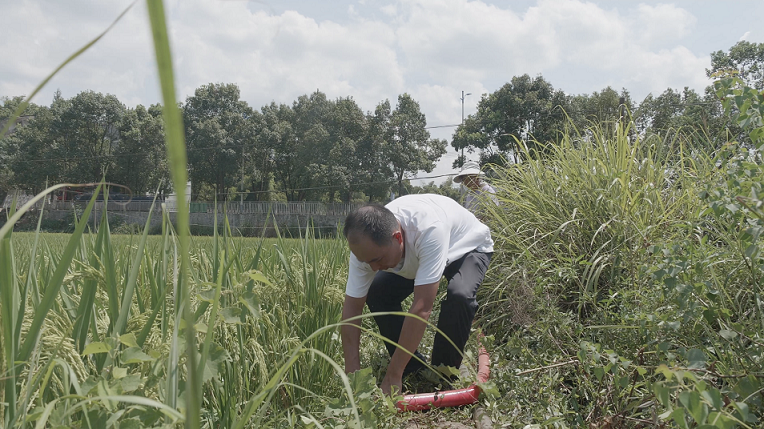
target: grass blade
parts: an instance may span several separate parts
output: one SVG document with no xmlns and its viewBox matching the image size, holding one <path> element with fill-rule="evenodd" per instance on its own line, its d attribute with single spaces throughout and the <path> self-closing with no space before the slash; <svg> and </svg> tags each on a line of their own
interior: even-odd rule
<svg viewBox="0 0 764 429">
<path fill-rule="evenodd" d="M 0 370 L 5 369 L 1 376 L 6 377 L 4 390 L 5 394 L 4 402 L 6 406 L 5 418 L 7 423 L 12 422 L 15 417 L 17 393 L 16 388 L 16 369 L 15 358 L 20 337 L 16 333 L 20 298 L 16 280 L 15 264 L 11 241 L 12 230 L 8 231 L 0 236 L 0 310 L 0 320 L 2 327 L 3 362 L 0 362 Z M 11 208 L 11 214 L 14 210 L 15 201 Z"/>
<path fill-rule="evenodd" d="M 41 327 L 49 311 L 53 306 L 57 297 L 70 264 L 77 249 L 91 212 L 98 194 L 101 189 L 100 183 L 93 194 L 90 201 L 83 212 L 81 219 L 69 240 L 67 245 L 45 290 L 45 293 L 40 304 L 36 310 L 35 315 L 29 330 L 30 333 L 25 340 L 18 354 L 18 360 L 23 361 L 28 360 L 32 350 L 37 343 Z"/>
<path fill-rule="evenodd" d="M 189 214 L 185 191 L 188 177 L 186 149 L 183 133 L 183 126 L 181 114 L 178 108 L 174 84 L 174 74 L 163 0 L 147 0 L 148 10 L 152 31 L 158 71 L 163 99 L 163 114 L 165 126 L 165 137 L 170 170 L 178 203 L 177 220 L 179 234 L 181 262 L 179 276 L 179 287 L 183 303 L 182 307 L 185 323 L 188 372 L 189 376 L 186 401 L 186 424 L 188 428 L 195 429 L 200 428 L 201 390 L 201 382 L 198 378 L 196 355 L 196 342 L 193 316 L 188 285 L 189 255 Z"/>
<path fill-rule="evenodd" d="M 80 301 L 75 318 L 75 325 L 72 333 L 72 337 L 77 345 L 79 353 L 84 350 L 87 340 L 88 329 L 93 315 L 93 310 L 98 284 L 97 279 L 88 278 L 83 287 Z M 105 223 L 106 213 L 105 209 L 102 214 L 102 225 L 97 234 L 95 249 L 90 253 L 89 260 L 91 267 L 97 270 L 101 267 L 97 255 L 101 253 L 104 240 L 104 233 L 109 225 Z"/>
<path fill-rule="evenodd" d="M 151 219 L 156 199 L 155 197 L 148 214 L 142 237 L 139 242 L 135 257 L 132 264 L 122 299 L 122 306 L 113 332 L 117 337 L 123 334 L 126 326 L 134 293 L 141 264 L 144 258 L 144 251 L 149 231 Z"/>
</svg>

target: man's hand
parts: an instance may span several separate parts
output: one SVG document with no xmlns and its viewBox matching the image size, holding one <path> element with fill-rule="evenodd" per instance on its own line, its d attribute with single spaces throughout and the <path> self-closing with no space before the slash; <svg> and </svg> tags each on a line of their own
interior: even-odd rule
<svg viewBox="0 0 764 429">
<path fill-rule="evenodd" d="M 402 376 L 394 376 L 389 372 L 388 372 L 382 382 L 380 387 L 384 395 L 398 394 L 402 393 Z"/>
</svg>

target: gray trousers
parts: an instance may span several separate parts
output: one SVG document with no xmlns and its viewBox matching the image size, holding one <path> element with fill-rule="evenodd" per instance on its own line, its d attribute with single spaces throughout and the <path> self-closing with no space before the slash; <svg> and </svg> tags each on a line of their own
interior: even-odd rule
<svg viewBox="0 0 764 429">
<path fill-rule="evenodd" d="M 461 364 L 463 351 L 470 333 L 471 326 L 478 307 L 476 293 L 485 276 L 492 254 L 472 251 L 447 266 L 443 274 L 448 282 L 447 295 L 441 302 L 440 316 L 436 326 L 456 345 L 456 348 L 438 332 L 434 339 L 432 355 L 432 365 L 436 367 L 442 364 L 458 368 Z M 414 280 L 404 278 L 396 274 L 383 271 L 378 271 L 372 283 L 366 301 L 370 312 L 381 312 L 402 311 L 401 303 L 414 291 Z M 387 315 L 374 317 L 381 335 L 393 341 L 398 342 L 405 316 Z M 404 373 L 410 373 L 424 366 L 412 357 Z M 388 351 L 392 357 L 397 346 L 386 343 Z M 423 357 L 417 352 L 418 357 Z"/>
</svg>

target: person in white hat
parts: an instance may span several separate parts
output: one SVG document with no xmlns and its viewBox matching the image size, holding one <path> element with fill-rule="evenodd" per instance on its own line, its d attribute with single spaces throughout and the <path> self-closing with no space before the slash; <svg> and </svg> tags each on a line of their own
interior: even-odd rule
<svg viewBox="0 0 764 429">
<path fill-rule="evenodd" d="M 485 198 L 489 198 L 497 205 L 499 205 L 497 198 L 495 196 L 495 190 L 487 183 L 480 179 L 486 175 L 482 172 L 478 163 L 471 161 L 467 161 L 463 166 L 459 173 L 455 177 L 453 181 L 456 183 L 463 184 L 467 189 L 463 205 L 473 213 L 477 213 L 479 208 L 481 199 Z"/>
</svg>

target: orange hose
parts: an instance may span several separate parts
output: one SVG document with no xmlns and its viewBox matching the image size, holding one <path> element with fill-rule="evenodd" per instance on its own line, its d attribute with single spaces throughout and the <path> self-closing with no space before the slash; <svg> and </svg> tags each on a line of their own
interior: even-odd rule
<svg viewBox="0 0 764 429">
<path fill-rule="evenodd" d="M 405 395 L 403 400 L 397 402 L 396 407 L 401 411 L 420 411 L 435 408 L 453 407 L 477 403 L 481 389 L 477 384 L 473 384 L 466 388 L 438 392 L 414 394 Z M 478 383 L 483 383 L 489 380 L 490 374 L 490 358 L 488 353 L 485 348 L 481 345 L 479 349 L 478 362 Z"/>
</svg>

